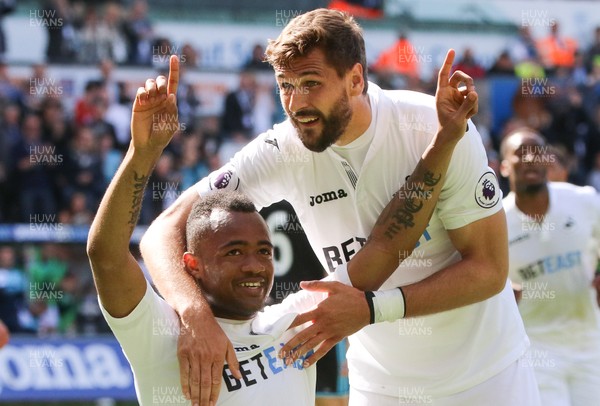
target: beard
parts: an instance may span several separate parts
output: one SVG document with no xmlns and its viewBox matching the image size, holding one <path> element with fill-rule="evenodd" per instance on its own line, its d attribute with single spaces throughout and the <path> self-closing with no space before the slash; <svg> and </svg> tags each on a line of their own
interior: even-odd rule
<svg viewBox="0 0 600 406">
<path fill-rule="evenodd" d="M 534 196 L 542 192 L 546 189 L 546 181 L 543 181 L 538 183 L 522 184 L 518 186 L 517 185 L 516 191 L 520 194 L 528 196 Z"/>
<path fill-rule="evenodd" d="M 539 193 L 543 191 L 546 187 L 546 182 L 543 182 L 539 183 L 526 185 L 522 187 L 522 192 L 527 195 L 534 195 Z"/>
<path fill-rule="evenodd" d="M 346 129 L 352 117 L 352 110 L 350 106 L 348 96 L 344 93 L 335 103 L 331 112 L 327 117 L 317 110 L 303 110 L 296 114 L 290 115 L 290 119 L 296 130 L 301 141 L 306 148 L 314 152 L 322 152 L 337 141 L 342 135 Z M 296 121 L 296 118 L 303 117 L 317 117 L 321 125 L 322 129 L 320 133 L 316 132 L 319 130 L 312 128 L 302 128 L 302 125 Z"/>
</svg>

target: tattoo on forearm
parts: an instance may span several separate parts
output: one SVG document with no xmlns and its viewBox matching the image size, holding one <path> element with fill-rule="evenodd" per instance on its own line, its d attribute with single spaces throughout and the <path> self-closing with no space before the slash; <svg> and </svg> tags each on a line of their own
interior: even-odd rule
<svg viewBox="0 0 600 406">
<path fill-rule="evenodd" d="M 441 174 L 438 174 L 437 178 L 434 176 L 436 175 L 431 172 L 427 170 L 423 176 L 423 181 L 426 186 L 434 187 L 440 180 L 442 176 Z"/>
<path fill-rule="evenodd" d="M 128 223 L 132 229 L 136 225 L 141 209 L 143 194 L 148 177 L 147 175 L 141 175 L 134 171 L 134 176 L 133 174 L 134 182 L 134 189 L 130 211 L 130 219 Z"/>
<path fill-rule="evenodd" d="M 430 199 L 433 194 L 435 188 L 442 178 L 442 174 L 435 174 L 430 171 L 425 169 L 421 177 L 421 181 L 419 180 L 418 171 L 416 171 L 415 175 L 408 179 L 404 186 L 394 196 L 392 205 L 383 212 L 381 217 L 377 222 L 378 225 L 387 226 L 384 235 L 390 239 L 394 239 L 401 230 L 411 228 L 415 226 L 414 216 L 422 209 L 425 203 L 424 201 Z M 410 182 L 411 186 L 409 189 L 406 185 Z"/>
</svg>

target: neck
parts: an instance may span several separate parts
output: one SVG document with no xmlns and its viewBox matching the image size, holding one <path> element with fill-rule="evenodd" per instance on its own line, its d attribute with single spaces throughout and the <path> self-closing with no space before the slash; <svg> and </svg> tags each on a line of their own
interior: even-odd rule
<svg viewBox="0 0 600 406">
<path fill-rule="evenodd" d="M 217 306 L 211 305 L 210 307 L 212 311 L 214 316 L 219 318 L 238 321 L 246 321 L 250 320 L 256 316 L 256 312 L 249 314 L 244 314 L 233 312 Z"/>
<path fill-rule="evenodd" d="M 515 192 L 516 197 L 515 202 L 520 211 L 528 215 L 540 218 L 545 215 L 549 207 L 549 192 L 547 183 L 544 183 L 539 190 L 531 191 L 524 190 Z"/>
<path fill-rule="evenodd" d="M 354 105 L 353 106 L 353 115 L 345 131 L 335 144 L 338 146 L 343 146 L 349 144 L 364 134 L 371 124 L 372 116 L 370 101 L 368 94 L 361 94 L 361 96 L 357 97 Z"/>
</svg>

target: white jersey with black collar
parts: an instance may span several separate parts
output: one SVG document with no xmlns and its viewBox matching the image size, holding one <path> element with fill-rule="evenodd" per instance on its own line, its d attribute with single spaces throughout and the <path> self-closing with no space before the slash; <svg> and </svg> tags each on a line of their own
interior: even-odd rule
<svg viewBox="0 0 600 406">
<path fill-rule="evenodd" d="M 373 118 L 365 135 L 373 138 L 359 172 L 330 147 L 320 154 L 309 151 L 301 143 L 292 124 L 287 121 L 260 135 L 242 150 L 227 164 L 198 183 L 196 187 L 201 195 L 218 188 L 237 189 L 249 195 L 258 206 L 263 207 L 284 199 L 292 204 L 315 253 L 325 268 L 330 271 L 347 262 L 364 244 L 379 214 L 413 171 L 438 128 L 434 97 L 410 91 L 384 91 L 369 82 L 369 97 Z M 455 393 L 469 388 L 500 372 L 525 352 L 528 342 L 508 283 L 503 292 L 483 302 L 435 315 L 369 326 L 352 336 L 348 356 L 351 384 L 359 389 L 395 396 L 418 387 L 433 396 Z M 501 194 L 495 175 L 487 165 L 487 159 L 479 134 L 470 121 L 469 130 L 456 147 L 437 207 L 414 252 L 385 283 L 381 289 L 405 285 L 419 281 L 461 259 L 445 230 L 457 229 L 502 210 Z"/>
<path fill-rule="evenodd" d="M 249 320 L 216 319 L 231 342 L 236 352 L 242 379 L 234 378 L 227 364 L 223 367 L 221 388 L 217 405 L 228 406 L 246 405 L 251 406 L 313 406 L 315 402 L 316 378 L 316 365 L 303 369 L 302 358 L 288 366 L 277 355 L 281 347 L 298 332 L 298 328 L 288 329 L 297 313 L 309 310 L 323 298 L 323 294 L 300 292 L 289 296 L 280 304 L 268 307 Z M 130 314 L 121 318 L 114 318 L 100 305 L 103 314 L 119 342 L 133 372 L 137 397 L 141 406 L 158 405 L 173 405 L 190 406 L 191 402 L 184 397 L 181 390 L 179 362 L 177 356 L 177 343 L 180 333 L 180 321 L 174 310 L 147 283 L 146 294 Z"/>
</svg>

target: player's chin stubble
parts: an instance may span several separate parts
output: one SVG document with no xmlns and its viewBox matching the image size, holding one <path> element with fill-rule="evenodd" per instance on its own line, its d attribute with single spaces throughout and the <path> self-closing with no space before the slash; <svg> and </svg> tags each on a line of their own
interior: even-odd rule
<svg viewBox="0 0 600 406">
<path fill-rule="evenodd" d="M 312 115 L 318 115 L 319 119 L 322 124 L 322 129 L 319 135 L 316 129 L 302 129 L 295 119 L 291 120 L 298 133 L 300 139 L 306 148 L 314 152 L 322 152 L 337 141 L 341 137 L 348 125 L 352 116 L 352 111 L 349 104 L 349 100 L 347 95 L 343 95 L 337 102 L 330 114 L 326 117 L 320 113 Z"/>
</svg>

